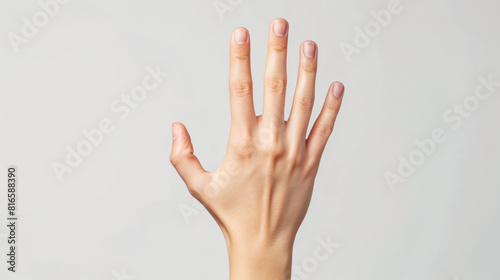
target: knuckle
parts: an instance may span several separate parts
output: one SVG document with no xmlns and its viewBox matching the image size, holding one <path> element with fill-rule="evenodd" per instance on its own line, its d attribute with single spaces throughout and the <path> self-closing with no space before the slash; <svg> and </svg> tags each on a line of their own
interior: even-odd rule
<svg viewBox="0 0 500 280">
<path fill-rule="evenodd" d="M 277 143 L 277 138 L 273 130 L 268 127 L 262 127 L 258 130 L 257 130 L 253 137 L 256 145 L 259 149 L 263 149 L 264 150 L 268 148 L 268 147 L 272 147 L 276 145 Z"/>
<path fill-rule="evenodd" d="M 317 63 L 308 61 L 301 64 L 301 68 L 304 72 L 311 73 L 316 73 L 317 69 Z"/>
<path fill-rule="evenodd" d="M 275 139 L 271 139 L 273 140 L 268 141 L 262 146 L 262 150 L 266 158 L 271 160 L 273 161 L 277 159 L 282 158 L 285 152 L 285 150 L 284 146 Z"/>
<path fill-rule="evenodd" d="M 239 51 L 241 52 L 236 52 L 233 54 L 233 58 L 237 60 L 249 60 L 250 58 L 250 53 L 247 51 Z"/>
<path fill-rule="evenodd" d="M 177 169 L 177 168 L 179 165 L 180 160 L 178 156 L 173 156 L 175 155 L 171 154 L 169 159 L 172 165 Z"/>
<path fill-rule="evenodd" d="M 185 166 L 184 166 L 185 161 L 183 157 L 179 156 L 172 158 L 171 156 L 170 161 L 177 172 L 178 174 L 182 174 L 184 171 Z"/>
<path fill-rule="evenodd" d="M 264 158 L 269 160 L 272 162 L 284 156 L 286 151 L 285 143 L 281 136 L 282 134 L 277 132 L 280 128 L 274 128 L 263 126 L 258 129 L 254 135 L 253 140 L 255 147 L 255 151 Z"/>
<path fill-rule="evenodd" d="M 265 156 L 268 160 L 272 162 L 276 162 L 276 160 L 283 158 L 284 153 L 284 149 L 278 146 L 268 146 L 264 148 L 264 152 Z"/>
<path fill-rule="evenodd" d="M 181 173 L 185 167 L 184 165 L 186 165 L 186 161 L 191 157 L 195 157 L 194 156 L 191 152 L 188 152 L 184 151 L 177 154 L 178 155 L 172 154 L 170 156 L 170 161 L 171 163 L 177 171 L 179 173 Z"/>
<path fill-rule="evenodd" d="M 265 87 L 271 92 L 274 93 L 278 93 L 278 94 L 283 92 L 285 88 L 286 81 L 284 78 L 270 77 L 268 78 L 266 78 L 264 82 L 265 83 Z"/>
<path fill-rule="evenodd" d="M 242 157 L 250 157 L 253 153 L 255 148 L 253 143 L 251 143 L 253 142 L 248 140 L 246 141 L 242 141 L 235 143 L 232 144 L 236 154 Z"/>
<path fill-rule="evenodd" d="M 321 136 L 326 138 L 330 137 L 331 133 L 332 133 L 332 129 L 330 125 L 324 124 L 319 124 L 317 128 L 317 133 Z"/>
<path fill-rule="evenodd" d="M 337 114 L 339 112 L 340 108 L 340 104 L 337 102 L 330 102 L 326 104 L 327 109 L 331 111 L 335 114 Z"/>
<path fill-rule="evenodd" d="M 307 111 L 312 110 L 314 103 L 314 97 L 309 95 L 300 95 L 296 97 L 295 102 L 299 107 Z"/>
<path fill-rule="evenodd" d="M 252 82 L 247 80 L 239 80 L 231 82 L 230 87 L 231 92 L 236 95 L 241 96 L 247 96 L 251 94 L 252 90 Z"/>
<path fill-rule="evenodd" d="M 281 41 L 282 40 L 278 40 L 278 41 L 271 43 L 270 46 L 271 50 L 278 53 L 283 53 L 287 51 L 287 47 L 286 43 Z"/>
</svg>

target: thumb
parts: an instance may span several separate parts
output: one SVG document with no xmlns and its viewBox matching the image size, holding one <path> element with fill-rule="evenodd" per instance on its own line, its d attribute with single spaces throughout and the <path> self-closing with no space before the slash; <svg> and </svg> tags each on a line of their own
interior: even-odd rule
<svg viewBox="0 0 500 280">
<path fill-rule="evenodd" d="M 195 187 L 201 176 L 206 175 L 207 171 L 204 170 L 198 159 L 193 153 L 194 151 L 189 134 L 185 127 L 182 123 L 172 123 L 172 134 L 173 140 L 172 145 L 172 149 L 170 157 L 170 161 L 186 184 L 191 193 L 193 187 Z"/>
</svg>

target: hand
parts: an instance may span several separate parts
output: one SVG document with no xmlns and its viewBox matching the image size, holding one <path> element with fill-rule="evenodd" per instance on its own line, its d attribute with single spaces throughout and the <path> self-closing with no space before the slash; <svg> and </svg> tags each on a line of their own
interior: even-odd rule
<svg viewBox="0 0 500 280">
<path fill-rule="evenodd" d="M 336 117 L 340 109 L 344 88 L 340 82 L 331 83 L 321 112 L 306 139 L 307 130 L 314 102 L 318 47 L 313 41 L 306 41 L 301 44 L 299 72 L 291 113 L 288 121 L 284 120 L 284 109 L 287 78 L 286 67 L 288 24 L 285 19 L 276 19 L 269 25 L 268 50 L 264 79 L 264 103 L 262 116 L 256 116 L 254 110 L 252 80 L 250 68 L 250 40 L 248 31 L 244 28 L 236 28 L 231 36 L 229 85 L 231 114 L 231 126 L 227 151 L 219 168 L 213 172 L 205 171 L 194 154 L 189 134 L 181 123 L 173 123 L 173 142 L 170 160 L 186 184 L 190 193 L 204 205 L 219 225 L 225 238 L 229 255 L 231 279 L 290 279 L 292 248 L 295 236 L 306 214 L 313 190 L 313 186 L 322 153 L 333 128 Z"/>
</svg>

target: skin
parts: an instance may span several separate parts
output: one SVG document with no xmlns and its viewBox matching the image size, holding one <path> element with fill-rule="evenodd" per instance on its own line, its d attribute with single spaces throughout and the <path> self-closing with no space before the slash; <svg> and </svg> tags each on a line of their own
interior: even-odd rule
<svg viewBox="0 0 500 280">
<path fill-rule="evenodd" d="M 330 85 L 321 111 L 308 136 L 307 131 L 314 102 L 318 47 L 313 41 L 306 41 L 301 44 L 298 78 L 291 113 L 288 120 L 283 119 L 287 78 L 286 65 L 288 31 L 288 21 L 279 18 L 272 21 L 269 28 L 268 51 L 264 79 L 264 98 L 263 115 L 256 116 L 253 103 L 253 91 L 250 64 L 250 39 L 248 31 L 241 27 L 234 30 L 231 37 L 229 86 L 231 113 L 231 128 L 226 154 L 220 166 L 213 172 L 205 171 L 195 155 L 189 134 L 182 123 L 174 123 L 172 127 L 173 142 L 170 160 L 186 184 L 190 193 L 206 207 L 220 227 L 226 241 L 229 258 L 231 280 L 261 279 L 282 280 L 291 278 L 291 264 L 294 239 L 308 209 L 322 153 L 332 131 L 342 101 L 344 86 L 338 81 Z"/>
</svg>

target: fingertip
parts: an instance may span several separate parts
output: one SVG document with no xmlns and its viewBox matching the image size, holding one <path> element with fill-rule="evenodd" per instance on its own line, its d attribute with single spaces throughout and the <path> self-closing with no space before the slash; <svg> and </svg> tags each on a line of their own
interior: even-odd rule
<svg viewBox="0 0 500 280">
<path fill-rule="evenodd" d="M 301 45 L 303 46 L 307 44 L 311 44 L 315 46 L 316 48 L 317 46 L 317 45 L 315 41 L 311 40 L 307 40 L 303 41 Z"/>
<path fill-rule="evenodd" d="M 338 99 L 342 98 L 344 91 L 344 84 L 340 82 L 337 81 L 333 83 L 332 82 L 331 91 L 334 97 Z"/>
<path fill-rule="evenodd" d="M 280 23 L 285 24 L 285 27 L 288 27 L 288 21 L 286 19 L 279 17 L 278 18 L 274 18 L 271 22 L 271 25 L 273 25 L 277 23 L 282 24 Z"/>
<path fill-rule="evenodd" d="M 303 52 L 304 55 L 308 58 L 315 58 L 317 53 L 318 48 L 316 43 L 315 42 L 310 40 L 305 40 L 301 45 Z"/>
<path fill-rule="evenodd" d="M 248 32 L 248 31 L 245 27 L 241 26 L 237 27 L 233 30 L 233 34 L 234 33 L 237 31 L 241 31 Z"/>
<path fill-rule="evenodd" d="M 187 140 L 190 140 L 189 134 L 187 131 L 186 127 L 180 122 L 176 122 L 172 123 L 172 135 L 173 143 L 179 142 L 183 142 Z"/>
<path fill-rule="evenodd" d="M 343 83 L 339 81 L 337 81 L 333 82 L 334 87 L 335 86 L 338 86 L 344 88 L 344 84 Z"/>
<path fill-rule="evenodd" d="M 171 129 L 172 131 L 172 139 L 173 141 L 177 138 L 179 130 L 179 129 L 176 122 L 172 123 Z"/>
<path fill-rule="evenodd" d="M 279 37 L 283 37 L 283 36 L 287 35 L 288 27 L 289 26 L 288 21 L 282 18 L 275 18 L 270 24 L 272 28 L 274 34 Z"/>
<path fill-rule="evenodd" d="M 187 130 L 183 124 L 179 122 L 173 122 L 172 125 L 172 139 L 173 137 L 172 144 L 171 156 L 170 158 L 172 163 L 175 165 L 186 152 L 192 153 L 193 151 L 191 140 L 190 136 Z"/>
<path fill-rule="evenodd" d="M 237 27 L 233 32 L 233 38 L 235 43 L 239 45 L 245 44 L 248 43 L 249 35 L 249 33 L 247 29 L 243 27 Z"/>
</svg>

